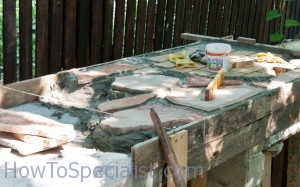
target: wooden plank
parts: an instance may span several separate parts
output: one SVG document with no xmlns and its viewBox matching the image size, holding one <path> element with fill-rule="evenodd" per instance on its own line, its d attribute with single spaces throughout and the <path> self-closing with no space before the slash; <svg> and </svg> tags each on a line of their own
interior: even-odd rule
<svg viewBox="0 0 300 187">
<path fill-rule="evenodd" d="M 177 1 L 176 8 L 176 14 L 175 25 L 174 36 L 173 45 L 175 46 L 179 46 L 181 43 L 181 33 L 183 32 L 184 10 L 182 7 L 184 7 L 184 5 L 185 1 L 181 0 L 183 1 Z"/>
<path fill-rule="evenodd" d="M 111 60 L 112 58 L 112 27 L 113 14 L 114 4 L 114 0 L 106 0 L 108 1 L 104 1 L 104 27 L 105 29 L 103 31 L 103 61 L 106 62 Z"/>
<path fill-rule="evenodd" d="M 265 23 L 263 31 L 263 38 L 262 42 L 264 43 L 268 43 L 269 41 L 269 36 L 271 33 L 269 31 L 270 26 L 271 22 L 268 22 L 265 20 L 264 19 Z M 266 11 L 265 16 L 267 12 L 268 11 L 272 9 L 272 1 L 270 0 L 268 0 L 266 6 Z"/>
<path fill-rule="evenodd" d="M 288 146 L 288 150 L 287 169 L 287 186 L 300 186 L 300 167 L 299 163 L 300 155 L 299 153 L 300 149 L 300 135 L 299 133 L 289 138 Z"/>
<path fill-rule="evenodd" d="M 126 17 L 125 32 L 125 40 L 124 53 L 124 57 L 132 56 L 134 51 L 133 52 L 134 46 L 134 31 L 135 23 L 136 5 L 136 1 L 134 0 L 128 0 L 127 3 Z"/>
<path fill-rule="evenodd" d="M 177 170 L 180 166 L 177 159 L 174 151 L 170 142 L 169 138 L 166 133 L 164 127 L 163 127 L 159 118 L 158 115 L 152 107 L 150 110 L 150 115 L 156 130 L 157 134 L 159 138 L 160 145 L 162 146 L 162 151 L 163 149 L 164 156 L 167 161 L 169 170 L 172 175 L 172 178 L 174 183 L 176 187 L 182 187 L 186 186 L 186 182 L 184 181 L 182 177 L 178 177 Z"/>
<path fill-rule="evenodd" d="M 266 43 L 265 41 L 269 40 L 267 39 L 269 38 L 264 38 L 264 30 L 266 22 L 266 17 L 267 7 L 267 3 L 269 2 L 265 1 L 262 1 L 261 10 L 261 16 L 259 21 L 260 25 L 259 23 L 259 28 L 260 28 L 258 32 L 258 41 L 256 42 L 261 43 Z"/>
<path fill-rule="evenodd" d="M 20 16 L 19 17 L 20 23 L 20 27 L 19 31 L 20 35 L 20 53 L 19 72 L 19 78 L 20 80 L 24 80 L 32 78 L 32 62 L 33 64 L 32 57 L 32 6 L 32 0 L 22 0 L 18 3 L 20 3 L 19 12 Z"/>
<path fill-rule="evenodd" d="M 273 187 L 279 187 L 286 186 L 287 182 L 287 172 L 283 172 L 283 171 L 287 171 L 288 150 L 288 140 L 286 140 L 285 142 L 284 140 L 284 145 L 282 151 L 276 156 L 272 159 L 272 167 L 271 180 L 272 178 L 271 185 Z"/>
<path fill-rule="evenodd" d="M 49 69 L 49 73 L 55 73 L 62 70 L 62 50 L 63 20 L 63 0 L 51 0 L 50 3 L 50 19 L 49 32 L 50 40 L 49 63 L 48 61 Z"/>
<path fill-rule="evenodd" d="M 222 36 L 226 36 L 230 34 L 231 34 L 233 33 L 229 33 L 230 17 L 231 12 L 232 0 L 227 0 L 225 1 L 224 10 L 223 19 L 222 30 L 221 34 Z"/>
<path fill-rule="evenodd" d="M 154 37 L 154 33 L 155 17 L 155 5 L 156 1 L 148 1 L 147 18 L 146 31 L 145 48 L 145 52 L 148 52 L 146 53 L 153 51 L 154 47 L 154 40 L 153 42 Z"/>
<path fill-rule="evenodd" d="M 264 176 L 262 182 L 262 187 L 271 187 L 271 176 L 272 160 L 272 154 L 269 152 L 265 152 L 264 154 L 265 158 L 264 167 Z"/>
<path fill-rule="evenodd" d="M 163 42 L 164 26 L 165 8 L 166 0 L 158 0 L 157 5 L 156 17 L 155 26 L 154 49 L 154 51 L 158 50 L 163 49 Z"/>
<path fill-rule="evenodd" d="M 289 94 L 282 92 L 286 87 L 279 88 L 265 95 L 254 98 L 250 102 L 255 104 L 250 108 L 247 107 L 249 103 L 247 102 L 239 106 L 210 117 L 188 124 L 179 128 L 178 130 L 188 130 L 189 138 L 189 151 L 188 166 L 202 166 L 204 171 L 216 166 L 231 157 L 255 145 L 271 135 L 272 134 L 279 132 L 291 125 L 298 122 L 300 118 L 299 113 L 299 103 L 295 103 L 290 105 L 291 101 L 283 99 L 282 101 L 287 101 L 288 103 L 277 102 L 277 97 L 289 98 L 289 95 L 296 92 L 297 89 L 300 89 L 300 82 L 295 83 L 290 85 L 291 86 Z M 133 146 L 132 151 L 132 161 L 138 165 L 146 166 L 150 163 L 157 163 L 158 168 L 164 163 L 158 147 L 157 138 L 152 139 Z M 153 155 L 151 158 L 143 156 L 145 155 Z M 300 94 L 297 94 L 296 97 L 300 99 Z M 266 129 L 274 129 L 271 131 L 266 131 Z M 235 143 L 239 141 L 239 145 Z M 295 101 L 299 100 L 295 98 Z"/>
<path fill-rule="evenodd" d="M 14 0 L 3 0 L 3 57 L 4 65 L 3 63 L 4 80 L 4 84 L 12 83 L 17 81 L 17 69 L 16 50 L 17 46 L 16 41 L 17 43 L 16 32 L 16 1 Z"/>
<path fill-rule="evenodd" d="M 146 11 L 147 1 L 145 0 L 140 0 L 138 1 L 137 16 L 136 35 L 135 44 L 135 50 L 134 54 L 136 55 L 141 54 L 144 52 L 145 34 L 146 20 Z"/>
<path fill-rule="evenodd" d="M 63 50 L 63 69 L 67 70 L 76 67 L 76 31 L 77 5 L 77 0 L 66 0 L 64 6 L 65 4 L 64 13 L 64 19 L 65 19 L 64 23 Z"/>
<path fill-rule="evenodd" d="M 125 37 L 123 33 L 124 33 L 124 29 L 125 11 L 125 5 L 126 1 L 124 0 L 118 0 L 114 2 L 116 3 L 115 18 L 114 32 L 113 47 L 113 59 L 118 59 L 122 58 L 123 55 L 122 54 L 123 50 L 124 38 Z"/>
<path fill-rule="evenodd" d="M 190 180 L 188 184 L 188 187 L 206 187 L 207 185 L 207 180 L 208 172 L 206 172 L 202 175 L 204 176 L 200 175 L 195 178 Z"/>
<path fill-rule="evenodd" d="M 102 43 L 103 37 L 102 39 L 103 23 L 103 1 L 101 0 L 94 0 L 90 3 L 92 3 L 91 11 L 91 31 L 90 54 L 90 64 L 98 64 L 102 62 Z"/>
<path fill-rule="evenodd" d="M 194 1 L 193 4 L 192 20 L 191 31 L 191 33 L 195 33 L 195 34 L 199 33 L 199 25 L 201 12 L 201 8 L 202 0 L 197 0 L 199 1 Z"/>
<path fill-rule="evenodd" d="M 188 132 L 185 130 L 178 132 L 169 136 L 170 138 L 170 142 L 176 156 L 180 168 L 183 168 L 183 170 L 178 170 L 178 177 L 182 177 L 186 185 L 187 183 L 187 170 L 186 172 L 187 164 L 187 155 L 188 137 Z M 174 178 L 168 178 L 167 181 L 168 187 L 175 187 L 175 185 L 173 179 Z M 168 170 L 168 176 L 171 176 L 170 170 Z"/>
<path fill-rule="evenodd" d="M 172 46 L 172 41 L 173 29 L 174 21 L 175 3 L 176 3 L 175 0 L 167 0 L 166 16 L 164 34 L 164 40 L 163 47 L 164 49 L 169 48 Z"/>
<path fill-rule="evenodd" d="M 83 67 L 89 65 L 89 49 L 90 25 L 90 21 L 89 17 L 90 13 L 90 0 L 77 0 L 77 40 L 76 38 L 77 43 L 76 47 L 77 59 L 77 67 Z"/>
<path fill-rule="evenodd" d="M 285 4 L 286 2 L 286 6 L 285 15 L 284 13 L 285 20 L 288 19 L 290 19 L 291 15 L 291 11 L 292 1 L 286 1 Z M 289 32 L 291 29 L 284 27 L 284 31 L 283 32 L 285 33 L 283 33 L 286 39 L 287 38 L 289 37 Z"/>
<path fill-rule="evenodd" d="M 36 43 L 37 41 L 36 48 L 36 60 L 37 76 L 40 76 L 45 75 L 49 72 L 48 69 L 48 50 L 49 45 L 48 38 L 49 10 L 49 1 L 47 0 L 39 0 L 38 2 L 37 0 L 36 21 Z"/>
</svg>

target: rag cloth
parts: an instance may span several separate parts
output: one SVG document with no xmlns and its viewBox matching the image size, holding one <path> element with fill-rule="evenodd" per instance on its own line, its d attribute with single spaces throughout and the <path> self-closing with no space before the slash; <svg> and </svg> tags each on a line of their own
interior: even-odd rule
<svg viewBox="0 0 300 187">
<path fill-rule="evenodd" d="M 173 62 L 174 64 L 175 62 L 176 67 L 180 69 L 183 68 L 193 68 L 197 67 L 195 62 L 192 61 L 189 57 L 186 51 L 185 50 L 180 53 L 182 54 L 169 54 L 169 61 Z"/>
<path fill-rule="evenodd" d="M 287 62 L 283 59 L 269 52 L 267 53 L 257 53 L 256 55 L 258 63 L 259 62 L 277 63 L 283 63 Z"/>
</svg>

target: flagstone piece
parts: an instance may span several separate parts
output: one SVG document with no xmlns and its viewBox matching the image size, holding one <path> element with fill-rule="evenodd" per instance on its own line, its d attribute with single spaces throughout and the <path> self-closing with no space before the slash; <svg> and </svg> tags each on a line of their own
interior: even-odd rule
<svg viewBox="0 0 300 187">
<path fill-rule="evenodd" d="M 97 70 L 91 70 L 86 72 L 80 71 L 75 71 L 74 73 L 76 74 L 77 78 L 77 83 L 80 84 L 86 84 L 93 81 L 94 79 L 103 77 L 107 77 L 114 74 L 126 72 L 135 70 L 140 69 L 146 67 L 144 66 L 139 65 L 121 64 L 112 64 L 110 65 L 109 65 Z"/>
<path fill-rule="evenodd" d="M 155 68 L 142 68 L 144 69 L 140 69 L 133 71 L 133 74 L 150 75 L 151 74 L 162 74 L 164 73 L 160 70 Z"/>
<path fill-rule="evenodd" d="M 163 62 L 154 64 L 155 66 L 163 68 L 172 68 L 176 66 L 175 64 L 169 61 L 167 61 Z"/>
<path fill-rule="evenodd" d="M 34 114 L 27 112 L 16 112 L 4 109 L 0 109 L 0 131 L 7 132 L 33 135 L 51 138 L 58 140 L 66 140 L 70 141 L 74 139 L 76 135 L 76 133 L 72 124 L 63 124 L 39 115 Z"/>
<path fill-rule="evenodd" d="M 114 100 L 105 102 L 97 106 L 98 110 L 105 111 L 110 111 L 112 112 L 123 109 L 139 105 L 154 97 L 156 95 L 152 93 L 148 93 L 150 94 L 143 94 L 135 96 L 119 99 Z"/>
<path fill-rule="evenodd" d="M 46 146 L 44 146 L 36 144 L 27 143 L 20 140 L 14 136 L 10 133 L 6 132 L 0 132 L 0 144 L 11 148 L 18 151 L 21 155 L 27 155 L 39 152 L 53 148 L 62 145 L 67 143 L 65 142 L 54 145 Z"/>
<path fill-rule="evenodd" d="M 151 105 L 146 105 L 138 107 L 131 109 L 121 111 L 114 113 L 117 116 L 113 116 L 101 121 L 100 124 L 102 130 L 107 131 L 113 134 L 119 135 L 126 134 L 133 132 L 141 131 L 146 130 L 155 130 L 154 126 L 150 116 L 150 108 L 154 108 L 157 113 L 158 114 L 163 126 L 168 127 L 183 125 L 199 119 L 203 117 L 203 114 L 199 112 L 195 112 L 191 110 L 183 109 L 172 107 L 165 106 L 161 104 L 155 104 Z"/>
<path fill-rule="evenodd" d="M 214 98 L 209 101 L 205 101 L 205 88 L 177 88 L 170 93 L 166 98 L 168 100 L 173 103 L 177 104 L 191 107 L 207 111 L 215 110 L 238 102 L 246 99 L 257 94 L 263 90 L 263 89 L 251 87 L 246 85 L 242 85 L 238 86 L 233 86 L 219 87 L 215 92 Z"/>
<path fill-rule="evenodd" d="M 182 86 L 186 88 L 189 87 L 204 87 L 208 86 L 208 85 L 212 79 L 200 77 L 188 77 L 186 83 Z M 225 86 L 236 85 L 240 85 L 244 83 L 244 81 L 238 80 L 223 80 L 221 84 L 221 85 Z"/>
<path fill-rule="evenodd" d="M 112 89 L 133 93 L 139 94 L 140 93 L 148 93 L 159 90 L 172 90 L 174 87 L 179 81 L 179 79 L 173 77 L 161 75 L 134 75 L 132 76 L 116 77 L 115 82 L 112 83 Z"/>
</svg>

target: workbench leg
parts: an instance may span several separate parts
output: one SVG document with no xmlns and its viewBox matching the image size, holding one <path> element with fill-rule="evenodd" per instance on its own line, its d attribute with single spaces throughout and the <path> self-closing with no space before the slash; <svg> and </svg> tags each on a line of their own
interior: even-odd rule
<svg viewBox="0 0 300 187">
<path fill-rule="evenodd" d="M 264 154 L 260 151 L 254 151 L 254 149 L 241 153 L 225 162 L 214 168 L 208 172 L 208 177 L 207 186 L 210 187 L 233 186 L 261 186 L 264 173 L 264 168 L 265 158 Z"/>
<path fill-rule="evenodd" d="M 300 186 L 300 134 L 298 133 L 290 138 L 289 140 L 288 149 L 288 160 L 287 179 L 287 186 L 292 186 L 290 187 L 296 186 Z"/>
</svg>

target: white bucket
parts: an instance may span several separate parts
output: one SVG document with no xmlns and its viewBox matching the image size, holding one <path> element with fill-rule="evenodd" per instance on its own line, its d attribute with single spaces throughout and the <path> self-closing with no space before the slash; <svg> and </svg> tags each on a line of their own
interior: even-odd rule
<svg viewBox="0 0 300 187">
<path fill-rule="evenodd" d="M 206 54 L 208 71 L 213 72 L 218 72 L 223 66 L 224 70 L 224 71 L 228 71 L 229 67 L 228 58 L 228 56 L 231 50 L 231 46 L 229 44 L 219 43 L 211 43 L 206 45 L 206 49 L 205 50 Z"/>
</svg>

